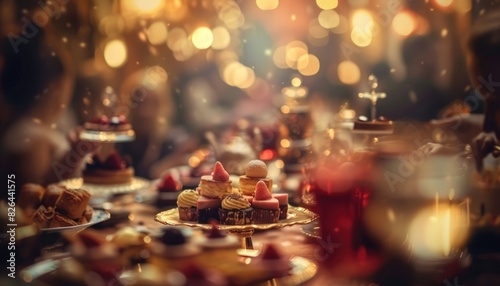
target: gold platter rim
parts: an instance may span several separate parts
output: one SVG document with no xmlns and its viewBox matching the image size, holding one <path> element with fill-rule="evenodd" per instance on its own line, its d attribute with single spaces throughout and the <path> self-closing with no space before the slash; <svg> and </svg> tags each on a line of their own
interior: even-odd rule
<svg viewBox="0 0 500 286">
<path fill-rule="evenodd" d="M 314 221 L 318 218 L 317 214 L 305 208 L 288 205 L 288 216 L 292 215 L 291 218 L 280 220 L 276 223 L 262 224 L 234 225 L 218 225 L 221 230 L 233 231 L 254 230 L 264 230 L 276 228 L 281 228 L 294 225 L 300 225 L 307 224 Z M 174 208 L 157 213 L 154 220 L 165 225 L 178 226 L 197 227 L 203 229 L 211 229 L 212 225 L 180 220 L 178 214 L 178 208 Z"/>
</svg>

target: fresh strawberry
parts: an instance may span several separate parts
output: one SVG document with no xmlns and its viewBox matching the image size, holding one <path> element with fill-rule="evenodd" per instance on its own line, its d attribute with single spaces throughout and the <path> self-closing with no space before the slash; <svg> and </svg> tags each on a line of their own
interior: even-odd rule
<svg viewBox="0 0 500 286">
<path fill-rule="evenodd" d="M 256 186 L 256 188 L 254 198 L 256 200 L 264 200 L 271 199 L 272 197 L 271 193 L 268 188 L 266 184 L 262 181 L 259 181 Z"/>
<path fill-rule="evenodd" d="M 213 180 L 218 181 L 222 181 L 224 182 L 229 180 L 229 176 L 228 172 L 224 169 L 223 165 L 218 161 L 215 164 L 214 169 L 212 175 Z"/>
<path fill-rule="evenodd" d="M 104 164 L 104 166 L 106 169 L 117 170 L 125 169 L 126 167 L 125 163 L 123 161 L 120 157 L 117 152 L 113 152 L 106 160 Z"/>
<path fill-rule="evenodd" d="M 261 255 L 261 258 L 267 260 L 269 260 L 280 259 L 282 256 L 279 252 L 277 248 L 272 244 L 268 244 L 263 251 Z"/>
</svg>

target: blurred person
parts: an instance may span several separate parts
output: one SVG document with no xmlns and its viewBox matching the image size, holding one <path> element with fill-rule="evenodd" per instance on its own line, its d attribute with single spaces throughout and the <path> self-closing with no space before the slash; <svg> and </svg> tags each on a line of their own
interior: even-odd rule
<svg viewBox="0 0 500 286">
<path fill-rule="evenodd" d="M 176 116 L 176 105 L 171 93 L 165 70 L 157 65 L 136 72 L 128 77 L 121 88 L 122 94 L 126 94 L 129 98 L 128 104 L 129 114 L 129 120 L 136 134 L 136 140 L 115 146 L 121 153 L 130 158 L 137 176 L 153 179 L 158 178 L 163 171 L 169 168 L 186 163 L 184 159 L 185 155 L 196 148 L 198 141 L 190 136 L 175 120 Z"/>
<path fill-rule="evenodd" d="M 6 37 L 2 39 L 0 57 L 0 99 L 2 108 L 7 113 L 1 129 L 0 148 L 0 174 L 15 174 L 17 187 L 27 182 L 42 184 L 53 183 L 79 174 L 84 157 L 89 153 L 94 152 L 98 144 L 83 142 L 78 139 L 78 131 L 74 130 L 66 137 L 58 128 L 62 117 L 66 111 L 72 95 L 73 77 L 73 70 L 68 52 L 61 47 L 56 39 L 50 22 L 43 27 L 39 27 L 35 35 L 19 45 L 17 52 L 13 47 L 11 41 Z M 21 27 L 14 27 L 11 32 L 21 36 Z"/>
</svg>

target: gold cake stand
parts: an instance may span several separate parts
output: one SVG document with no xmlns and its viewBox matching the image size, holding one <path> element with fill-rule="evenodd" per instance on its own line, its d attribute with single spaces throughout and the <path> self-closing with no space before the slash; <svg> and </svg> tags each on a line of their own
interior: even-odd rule
<svg viewBox="0 0 500 286">
<path fill-rule="evenodd" d="M 276 223 L 262 224 L 234 225 L 220 225 L 219 229 L 228 231 L 228 232 L 238 236 L 241 240 L 241 248 L 244 250 L 238 254 L 251 257 L 256 257 L 256 251 L 251 251 L 254 249 L 252 240 L 252 236 L 255 230 L 265 230 L 278 228 L 282 228 L 287 226 L 309 224 L 317 219 L 318 215 L 304 208 L 291 206 L 289 204 L 288 208 L 287 219 L 280 220 Z M 311 260 L 299 256 L 295 256 L 290 259 L 292 269 L 289 275 L 276 279 L 269 280 L 266 285 L 299 285 L 311 279 L 317 274 L 317 265 Z M 207 230 L 212 228 L 212 224 L 203 224 L 195 222 L 185 221 L 180 219 L 178 213 L 178 209 L 176 208 L 158 213 L 155 218 L 156 221 L 166 225 L 175 226 L 181 226 L 194 227 Z"/>
<path fill-rule="evenodd" d="M 278 228 L 300 224 L 301 225 L 310 223 L 314 221 L 318 218 L 318 215 L 305 208 L 300 207 L 296 207 L 289 205 L 288 210 L 287 219 L 280 220 L 276 223 L 262 224 L 234 225 L 220 225 L 219 229 L 227 231 L 240 237 L 243 249 L 253 249 L 252 236 L 255 230 L 264 230 Z M 173 208 L 159 213 L 156 215 L 155 220 L 163 224 L 173 226 L 182 226 L 195 227 L 207 230 L 211 229 L 212 225 L 210 224 L 203 224 L 195 222 L 181 220 L 179 217 L 177 208 Z"/>
</svg>

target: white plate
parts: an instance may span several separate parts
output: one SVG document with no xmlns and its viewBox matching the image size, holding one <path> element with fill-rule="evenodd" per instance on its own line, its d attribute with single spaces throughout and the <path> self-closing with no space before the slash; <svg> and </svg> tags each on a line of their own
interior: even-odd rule
<svg viewBox="0 0 500 286">
<path fill-rule="evenodd" d="M 75 189 L 84 189 L 88 191 L 92 195 L 103 197 L 110 195 L 124 194 L 136 192 L 149 186 L 150 182 L 145 179 L 137 177 L 133 177 L 130 183 L 125 184 L 107 185 L 100 185 L 84 183 L 82 178 L 78 178 L 68 179 L 59 183 L 63 185 L 68 188 Z"/>
<path fill-rule="evenodd" d="M 42 232 L 47 233 L 77 233 L 91 226 L 96 224 L 107 220 L 110 219 L 110 213 L 106 211 L 102 210 L 95 210 L 94 208 L 93 214 L 91 219 L 88 223 L 75 226 L 60 227 L 52 228 L 45 228 L 41 229 Z"/>
</svg>

